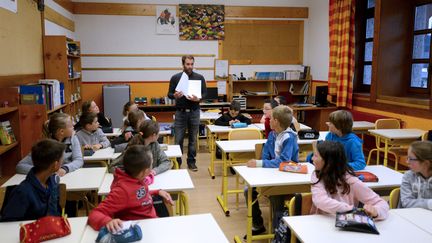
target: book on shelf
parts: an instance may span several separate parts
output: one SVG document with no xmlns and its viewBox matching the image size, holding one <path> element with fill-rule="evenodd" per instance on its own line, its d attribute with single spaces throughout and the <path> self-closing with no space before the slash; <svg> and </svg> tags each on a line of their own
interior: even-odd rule
<svg viewBox="0 0 432 243">
<path fill-rule="evenodd" d="M 11 125 L 9 121 L 2 121 L 4 122 L 0 122 L 0 138 L 1 144 L 6 145 L 12 144 L 12 143 L 16 142 L 16 139 L 12 129 Z"/>
<path fill-rule="evenodd" d="M 255 72 L 255 79 L 258 80 L 284 80 L 285 78 L 285 72 Z"/>
</svg>

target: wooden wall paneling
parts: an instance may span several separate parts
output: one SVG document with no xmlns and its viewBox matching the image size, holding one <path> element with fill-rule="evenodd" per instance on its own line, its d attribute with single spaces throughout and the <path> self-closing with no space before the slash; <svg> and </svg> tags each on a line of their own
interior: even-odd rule
<svg viewBox="0 0 432 243">
<path fill-rule="evenodd" d="M 156 5 L 148 4 L 133 4 L 111 3 L 94 3 L 74 2 L 74 14 L 81 14 L 104 15 L 121 15 L 144 16 L 156 16 Z"/>
<path fill-rule="evenodd" d="M 44 15 L 45 19 L 46 19 L 69 30 L 73 32 L 75 32 L 75 22 L 57 12 L 51 8 L 47 6 L 45 6 Z"/>
<path fill-rule="evenodd" d="M 257 20 L 227 20 L 225 24 L 225 30 L 226 36 L 223 42 L 223 55 L 220 59 L 228 59 L 231 64 L 303 64 L 303 21 Z"/>
<path fill-rule="evenodd" d="M 24 84 L 36 82 L 40 79 L 44 78 L 44 74 L 43 73 L 40 73 L 36 74 L 24 74 L 16 75 L 4 76 L 0 76 L 0 92 L 2 88 L 14 86 L 18 86 L 22 84 Z"/>
<path fill-rule="evenodd" d="M 55 2 L 71 13 L 75 12 L 74 11 L 74 3 L 70 0 L 54 0 L 54 2 Z"/>
<path fill-rule="evenodd" d="M 225 6 L 225 17 L 245 17 L 268 18 L 308 18 L 308 7 L 268 7 L 258 6 L 260 7 L 254 6 Z"/>
<path fill-rule="evenodd" d="M 19 119 L 21 134 L 19 139 L 21 144 L 21 157 L 23 157 L 30 153 L 32 147 L 35 142 L 40 140 L 43 137 L 42 128 L 43 125 L 47 119 L 46 106 L 44 105 L 19 105 Z"/>
<path fill-rule="evenodd" d="M 100 54 L 92 53 L 88 53 L 86 54 L 81 54 L 81 56 L 92 57 L 181 57 L 187 55 L 192 55 L 195 57 L 215 57 L 215 55 L 213 54 L 112 54 L 108 53 Z"/>
<path fill-rule="evenodd" d="M 42 42 L 42 27 L 41 14 L 37 8 L 37 4 L 33 1 L 17 1 L 18 7 L 18 12 L 16 13 L 0 8 L 0 62 L 0 77 L 6 76 L 27 75 L 43 73 Z M 0 86 L 6 86 L 3 82 Z"/>
</svg>

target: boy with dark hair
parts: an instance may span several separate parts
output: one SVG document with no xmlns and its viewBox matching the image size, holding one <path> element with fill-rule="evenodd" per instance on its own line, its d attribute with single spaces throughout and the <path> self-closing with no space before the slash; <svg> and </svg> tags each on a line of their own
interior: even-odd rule
<svg viewBox="0 0 432 243">
<path fill-rule="evenodd" d="M 80 145 L 86 149 L 93 149 L 94 151 L 98 150 L 102 148 L 106 148 L 110 146 L 110 142 L 105 134 L 99 126 L 98 118 L 95 113 L 83 113 L 80 118 L 80 122 L 82 129 L 77 132 L 76 135 L 80 143 Z"/>
<path fill-rule="evenodd" d="M 141 145 L 133 145 L 128 147 L 124 155 L 124 171 L 116 169 L 114 176 L 114 180 L 111 186 L 111 191 L 105 200 L 101 203 L 89 214 L 88 223 L 93 229 L 98 230 L 105 225 L 110 232 L 116 232 L 122 229 L 122 220 L 134 220 L 150 218 L 156 218 L 157 216 L 153 204 L 152 195 L 158 195 L 170 203 L 173 204 L 170 194 L 165 191 L 159 190 L 149 191 L 148 186 L 143 180 L 151 173 L 152 155 L 151 151 L 147 146 Z"/>
<path fill-rule="evenodd" d="M 1 217 L 1 221 L 13 221 L 34 220 L 48 215 L 61 216 L 61 209 L 59 205 L 59 177 L 55 174 L 61 167 L 63 160 L 63 155 L 65 148 L 64 144 L 52 139 L 44 139 L 35 144 L 32 148 L 31 154 L 32 160 L 34 165 L 27 175 L 25 180 L 20 183 L 11 193 L 3 209 Z"/>
<path fill-rule="evenodd" d="M 225 113 L 215 121 L 215 125 L 226 126 L 230 126 L 234 123 L 240 122 L 248 124 L 248 125 L 251 124 L 251 120 L 240 113 L 240 111 L 241 107 L 239 102 L 237 101 L 232 101 L 228 112 Z"/>
<path fill-rule="evenodd" d="M 285 96 L 279 95 L 275 97 L 274 96 L 274 100 L 280 105 L 287 105 L 287 101 Z"/>
</svg>

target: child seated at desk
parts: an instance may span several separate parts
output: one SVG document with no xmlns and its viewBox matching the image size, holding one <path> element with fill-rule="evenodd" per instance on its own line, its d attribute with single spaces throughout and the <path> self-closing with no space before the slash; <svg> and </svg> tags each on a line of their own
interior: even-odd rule
<svg viewBox="0 0 432 243">
<path fill-rule="evenodd" d="M 127 119 L 128 121 L 128 116 L 129 112 L 139 110 L 138 105 L 132 101 L 130 101 L 126 103 L 123 108 L 123 112 L 122 113 L 124 117 L 123 116 L 123 121 L 124 123 Z M 146 120 L 150 119 L 144 112 L 145 118 Z"/>
<path fill-rule="evenodd" d="M 263 113 L 264 113 L 260 121 L 260 123 L 264 123 L 265 133 L 265 137 L 268 138 L 268 136 L 271 130 L 272 130 L 270 126 L 270 118 L 272 109 L 280 105 L 286 105 L 278 102 L 276 98 L 274 100 L 268 99 L 267 98 L 264 102 L 263 109 Z M 292 116 L 292 120 L 290 126 L 291 129 L 295 132 L 299 131 L 300 129 L 300 125 L 297 120 L 294 116 Z M 293 110 L 288 106 L 289 111 L 292 115 L 293 114 Z"/>
<path fill-rule="evenodd" d="M 82 114 L 89 113 L 93 113 L 97 115 L 99 124 L 100 125 L 102 130 L 108 132 L 110 129 L 112 133 L 112 124 L 111 119 L 107 117 L 101 112 L 100 111 L 98 105 L 94 102 L 96 101 L 85 101 L 82 105 L 81 110 L 82 108 Z M 82 128 L 80 123 L 79 122 L 75 125 L 74 129 L 78 131 Z"/>
<path fill-rule="evenodd" d="M 57 216 L 61 216 L 61 209 L 59 205 L 59 196 L 58 177 L 55 173 L 60 169 L 63 161 L 63 153 L 66 147 L 64 144 L 52 139 L 44 139 L 35 144 L 32 148 L 31 155 L 34 166 L 31 169 L 24 180 L 12 190 L 9 197 L 5 199 L 5 203 L 2 213 L 0 217 L 1 221 L 13 221 L 34 220 L 48 215 Z"/>
<path fill-rule="evenodd" d="M 63 176 L 67 173 L 75 171 L 83 166 L 83 158 L 80 144 L 77 137 L 73 134 L 74 132 L 71 117 L 64 113 L 54 113 L 50 118 L 43 126 L 43 131 L 46 138 L 54 139 L 66 145 L 65 152 L 63 158 L 63 163 L 57 172 L 58 176 Z M 32 158 L 30 153 L 19 162 L 16 167 L 16 172 L 20 174 L 27 174 L 33 166 Z"/>
<path fill-rule="evenodd" d="M 360 202 L 364 205 L 363 207 L 368 215 L 379 220 L 387 218 L 389 207 L 388 203 L 381 198 L 364 183 L 357 178 L 349 165 L 343 145 L 336 141 L 325 141 L 317 144 L 314 141 L 313 145 L 314 149 L 313 162 L 315 166 L 315 170 L 312 174 L 311 183 L 312 203 L 311 214 L 322 213 L 327 213 L 334 214 L 337 212 L 343 212 L 351 210 L 355 207 L 358 207 Z"/>
<path fill-rule="evenodd" d="M 133 137 L 127 146 L 136 145 L 145 145 L 149 147 L 152 153 L 153 158 L 153 162 L 151 166 L 152 169 L 150 174 L 154 176 L 158 174 L 162 173 L 172 168 L 172 164 L 166 155 L 164 151 L 161 150 L 158 142 L 159 132 L 159 124 L 152 120 L 146 120 L 141 123 L 138 130 L 139 130 L 138 134 Z M 123 161 L 124 153 L 123 153 L 112 162 L 109 169 L 112 174 L 116 168 L 123 169 Z"/>
<path fill-rule="evenodd" d="M 110 232 L 115 232 L 122 229 L 122 220 L 134 220 L 150 218 L 157 218 L 151 195 L 159 195 L 173 205 L 170 194 L 162 190 L 157 190 L 149 191 L 148 185 L 143 180 L 151 173 L 152 155 L 150 149 L 143 145 L 132 145 L 126 151 L 124 157 L 124 171 L 116 169 L 110 192 L 105 200 L 100 203 L 90 214 L 88 218 L 88 223 L 93 229 L 98 230 L 105 225 Z"/>
<path fill-rule="evenodd" d="M 267 141 L 264 145 L 262 153 L 262 160 L 257 160 L 253 159 L 247 162 L 247 167 L 279 168 L 279 163 L 289 161 L 298 162 L 298 157 L 299 147 L 297 143 L 297 134 L 289 127 L 292 121 L 292 115 L 287 106 L 282 105 L 274 108 L 270 116 L 270 123 L 272 130 L 269 135 Z M 266 231 L 264 226 L 258 201 L 253 204 L 252 208 L 253 228 L 252 235 L 260 234 Z M 272 202 L 273 227 L 277 226 L 278 218 L 282 214 L 284 203 L 284 196 L 273 196 L 269 198 Z M 255 187 L 252 193 L 252 201 L 256 200 L 258 194 Z M 245 196 L 247 197 L 247 191 L 245 191 Z"/>
<path fill-rule="evenodd" d="M 83 113 L 80 118 L 80 122 L 82 127 L 82 129 L 77 132 L 76 135 L 82 147 L 86 149 L 91 149 L 94 151 L 98 150 L 102 148 L 106 148 L 110 146 L 110 143 L 107 137 L 99 127 L 98 119 L 96 114 L 92 113 Z"/>
<path fill-rule="evenodd" d="M 225 113 L 215 121 L 215 125 L 226 126 L 230 126 L 234 123 L 240 122 L 242 123 L 251 124 L 251 120 L 240 113 L 241 107 L 240 103 L 237 101 L 232 101 L 229 108 L 229 111 Z"/>
<path fill-rule="evenodd" d="M 329 121 L 327 124 L 329 128 L 329 132 L 324 140 L 329 141 L 335 141 L 340 142 L 344 146 L 346 157 L 348 160 L 348 165 L 355 171 L 364 169 L 366 166 L 365 158 L 363 152 L 362 145 L 363 141 L 355 134 L 352 132 L 353 122 L 352 114 L 348 111 L 344 110 L 338 110 L 333 112 L 329 116 Z"/>
<path fill-rule="evenodd" d="M 111 142 L 111 147 L 115 148 L 115 152 L 120 152 L 124 151 L 128 143 L 132 137 L 138 133 L 138 129 L 140 124 L 145 120 L 146 120 L 146 116 L 144 112 L 141 110 L 135 110 L 128 113 L 128 120 L 126 120 L 122 129 L 122 134 Z"/>
<path fill-rule="evenodd" d="M 409 163 L 410 170 L 405 173 L 402 179 L 402 182 L 400 190 L 400 198 L 399 207 L 406 208 L 417 207 L 432 210 L 432 142 L 428 141 L 416 141 L 411 144 L 408 150 L 407 162 Z"/>
</svg>

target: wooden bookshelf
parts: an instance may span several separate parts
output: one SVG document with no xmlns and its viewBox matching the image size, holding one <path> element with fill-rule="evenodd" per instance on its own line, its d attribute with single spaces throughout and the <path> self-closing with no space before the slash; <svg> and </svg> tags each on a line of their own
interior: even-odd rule
<svg viewBox="0 0 432 243">
<path fill-rule="evenodd" d="M 18 110 L 18 108 L 16 107 L 3 107 L 5 108 L 0 108 L 0 115 L 4 115 Z"/>
<path fill-rule="evenodd" d="M 80 42 L 68 38 L 64 36 L 44 36 L 44 56 L 45 78 L 50 79 L 56 79 L 64 84 L 64 94 L 65 104 L 57 107 L 54 109 L 47 111 L 48 114 L 55 112 L 61 109 L 66 113 L 70 114 L 72 117 L 76 117 L 81 111 L 81 82 L 82 74 L 80 48 Z"/>
<path fill-rule="evenodd" d="M 7 145 L 0 145 L 0 155 L 4 154 L 5 153 L 15 147 L 19 144 L 18 142 L 14 142 L 14 143 Z"/>
</svg>

